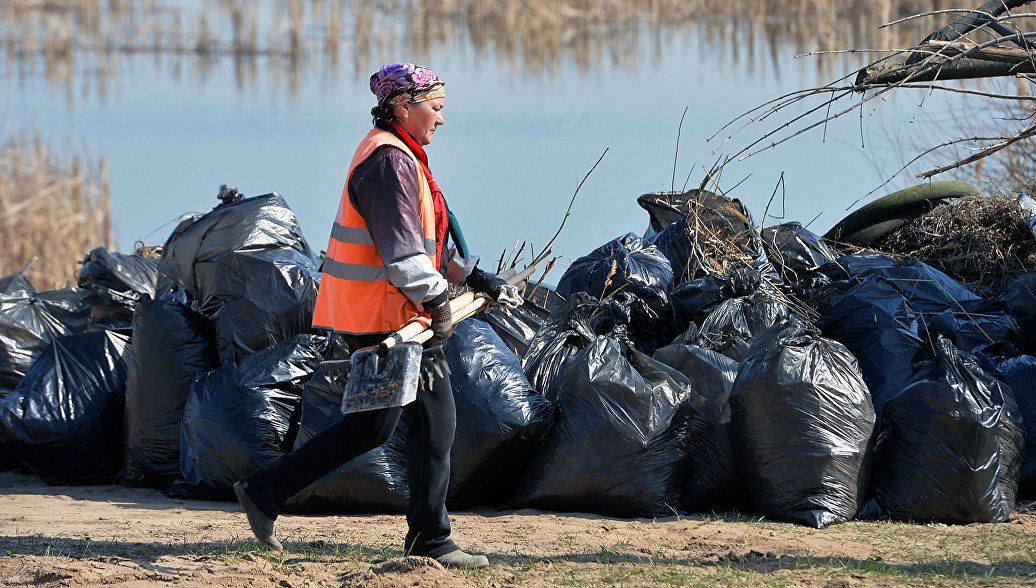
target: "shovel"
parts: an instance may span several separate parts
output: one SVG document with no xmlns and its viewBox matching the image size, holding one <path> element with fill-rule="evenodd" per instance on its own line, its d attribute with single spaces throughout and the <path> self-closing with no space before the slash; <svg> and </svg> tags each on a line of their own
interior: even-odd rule
<svg viewBox="0 0 1036 588">
<path fill-rule="evenodd" d="M 341 409 L 344 414 L 406 405 L 416 399 L 421 370 L 422 344 L 433 337 L 433 331 L 419 322 L 412 322 L 388 337 L 380 346 L 388 348 L 386 352 L 380 354 L 375 346 L 358 350 L 351 355 L 349 373 Z M 490 304 L 488 297 L 468 291 L 450 301 L 451 312 L 455 323 L 476 314 Z M 512 269 L 505 270 L 498 275 L 510 285 L 516 285 L 528 279 L 535 270 L 535 266 L 529 266 L 519 274 Z"/>
</svg>

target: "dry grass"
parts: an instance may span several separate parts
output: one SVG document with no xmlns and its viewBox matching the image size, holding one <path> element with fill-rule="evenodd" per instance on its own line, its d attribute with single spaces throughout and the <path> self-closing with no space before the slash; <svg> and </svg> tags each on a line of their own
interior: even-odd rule
<svg viewBox="0 0 1036 588">
<path fill-rule="evenodd" d="M 972 196 L 962 198 L 949 205 L 939 206 L 886 236 L 873 246 L 876 249 L 920 260 L 936 268 L 969 287 L 974 292 L 981 295 L 992 295 L 998 292 L 1004 281 L 1020 273 L 1036 269 L 1036 241 L 1024 221 L 1020 209 L 1012 198 L 997 196 Z"/>
<path fill-rule="evenodd" d="M 0 257 L 0 277 L 22 270 L 31 263 L 27 276 L 39 290 L 48 290 L 75 284 L 79 262 L 95 246 L 111 247 L 114 240 L 110 225 L 109 209 L 110 205 L 105 165 L 102 159 L 95 171 L 88 170 L 79 156 L 62 161 L 55 156 L 39 141 L 10 140 L 0 148 L 0 239 L 4 249 Z"/>
<path fill-rule="evenodd" d="M 910 45 L 941 24 L 928 18 L 879 31 L 879 25 L 906 15 L 960 5 L 947 0 L 537 0 L 393 0 L 274 0 L 265 8 L 246 0 L 223 0 L 207 3 L 204 12 L 157 0 L 4 0 L 0 5 L 0 48 L 10 71 L 21 71 L 25 62 L 41 66 L 50 80 L 70 84 L 77 69 L 98 71 L 100 91 L 118 70 L 113 60 L 120 55 L 146 53 L 156 55 L 156 64 L 178 73 L 187 62 L 204 73 L 218 56 L 232 58 L 240 85 L 257 76 L 261 64 L 292 88 L 315 68 L 335 76 L 340 65 L 340 55 L 350 56 L 355 76 L 366 77 L 368 64 L 384 55 L 409 55 L 413 60 L 433 61 L 440 52 L 454 49 L 458 40 L 468 40 L 477 54 L 495 60 L 499 66 L 525 73 L 557 72 L 568 61 L 584 71 L 603 66 L 636 67 L 639 59 L 657 60 L 666 43 L 694 33 L 702 40 L 702 58 L 745 64 L 750 70 L 765 68 L 777 51 L 803 52 Z M 850 68 L 864 56 L 820 55 L 803 66 Z M 259 31 L 260 21 L 266 21 L 267 30 Z M 261 19 L 258 10 L 270 11 Z"/>
</svg>

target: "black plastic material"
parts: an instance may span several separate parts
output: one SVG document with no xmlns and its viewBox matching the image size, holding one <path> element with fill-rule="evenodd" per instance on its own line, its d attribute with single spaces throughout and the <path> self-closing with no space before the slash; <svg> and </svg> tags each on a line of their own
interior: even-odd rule
<svg viewBox="0 0 1036 588">
<path fill-rule="evenodd" d="M 759 256 L 758 234 L 755 229 L 749 211 L 737 198 L 731 199 L 706 190 L 693 189 L 682 193 L 672 192 L 660 192 L 641 195 L 637 200 L 639 205 L 650 213 L 650 224 L 644 239 L 653 240 L 669 226 L 685 219 L 690 212 L 693 219 L 689 225 L 693 233 L 704 233 L 708 240 L 722 240 L 736 244 L 744 254 L 754 258 Z"/>
<path fill-rule="evenodd" d="M 405 513 L 409 498 L 406 470 L 406 426 L 403 419 L 385 444 L 359 456 L 305 488 L 289 500 L 284 510 L 288 512 L 357 514 L 362 513 Z M 349 373 L 350 361 L 345 359 L 324 361 L 318 368 L 302 393 L 301 421 L 294 447 L 299 447 L 317 433 L 342 420 L 341 403 Z"/>
<path fill-rule="evenodd" d="M 696 330 L 688 331 L 685 341 L 718 352 L 740 362 L 756 335 L 792 315 L 788 307 L 775 296 L 772 290 L 760 288 L 749 296 L 725 300 L 710 313 Z"/>
<path fill-rule="evenodd" d="M 1024 440 L 1017 408 L 1009 388 L 983 371 L 974 356 L 960 352 L 944 337 L 937 340 L 934 360 L 917 364 L 915 381 L 886 400 L 874 454 L 871 496 L 860 517 L 887 517 L 903 520 L 965 523 L 1006 521 L 1015 503 Z"/>
<path fill-rule="evenodd" d="M 523 355 L 535 334 L 543 325 L 550 315 L 549 311 L 527 300 L 522 305 L 515 309 L 509 309 L 502 306 L 496 305 L 482 315 L 482 319 L 491 326 L 507 347 L 518 356 Z"/>
<path fill-rule="evenodd" d="M 673 285 L 678 285 L 702 276 L 709 266 L 701 259 L 700 248 L 697 234 L 691 226 L 693 222 L 688 215 L 670 224 L 652 238 L 647 241 L 656 247 L 669 262 L 673 272 Z"/>
<path fill-rule="evenodd" d="M 591 317 L 600 309 L 600 302 L 585 294 L 577 294 L 567 300 L 565 306 L 551 315 L 540 329 L 534 336 L 521 360 L 522 368 L 528 379 L 537 391 L 552 402 L 556 401 L 561 384 L 560 377 L 565 364 L 581 350 L 594 340 L 597 334 L 591 324 Z"/>
<path fill-rule="evenodd" d="M 678 332 L 672 329 L 671 320 L 672 311 L 667 293 L 663 290 L 649 289 L 640 289 L 640 296 L 629 292 L 616 292 L 602 302 L 601 314 L 608 316 L 610 321 L 614 322 L 615 327 L 606 327 L 603 321 L 598 328 L 598 332 L 603 334 L 621 326 L 629 340 L 634 344 L 638 351 L 650 355 L 658 348 L 669 344 Z"/>
<path fill-rule="evenodd" d="M 876 422 L 869 394 L 852 354 L 840 343 L 821 337 L 816 328 L 792 318 L 759 335 L 748 350 L 732 388 L 730 401 L 734 444 L 744 484 L 757 510 L 769 518 L 800 523 L 816 528 L 851 519 L 862 502 L 867 485 L 869 443 Z"/>
<path fill-rule="evenodd" d="M 273 461 L 291 448 L 297 433 L 301 391 L 321 361 L 323 338 L 299 335 L 260 352 L 249 355 L 238 363 L 229 363 L 195 380 L 184 408 L 181 438 L 181 476 L 171 487 L 171 495 L 222 500 L 233 500 L 232 485 L 241 477 Z"/>
<path fill-rule="evenodd" d="M 512 495 L 526 468 L 553 425 L 553 408 L 550 402 L 535 391 L 521 370 L 520 362 L 488 324 L 470 318 L 455 325 L 455 334 L 445 343 L 444 350 L 449 366 L 457 413 L 457 429 L 451 452 L 451 475 L 447 505 L 452 509 L 483 505 L 498 505 Z"/>
<path fill-rule="evenodd" d="M 1002 355 L 991 354 L 992 358 L 980 354 L 976 354 L 984 371 L 995 377 L 1010 387 L 1022 419 L 1025 439 L 1022 464 L 1020 473 L 1018 497 L 1026 499 L 1036 499 L 1036 357 L 1029 355 L 1019 355 L 1013 350 L 1010 354 Z"/>
<path fill-rule="evenodd" d="M 141 303 L 134 314 L 133 325 L 132 357 L 128 364 L 128 377 L 126 393 L 126 446 L 124 483 L 130 486 L 166 488 L 174 482 L 180 471 L 180 426 L 184 408 L 192 383 L 197 376 L 220 367 L 211 326 L 203 316 L 187 308 L 182 299 L 168 295 L 156 300 Z"/>
<path fill-rule="evenodd" d="M 1008 284 L 1004 291 L 1003 296 L 1008 312 L 1016 321 L 1020 329 L 1021 337 L 1018 348 L 1029 354 L 1036 354 L 1036 272 L 1030 272 L 1019 276 Z"/>
<path fill-rule="evenodd" d="M 734 271 L 727 275 L 713 273 L 678 286 L 670 295 L 671 306 L 673 310 L 673 326 L 679 330 L 687 329 L 691 323 L 700 323 L 721 303 L 730 298 L 750 295 L 759 287 L 762 276 L 760 272 L 751 268 L 743 268 Z"/>
<path fill-rule="evenodd" d="M 36 293 L 36 289 L 20 271 L 0 278 L 0 296 L 7 298 L 24 298 Z"/>
<path fill-rule="evenodd" d="M 675 344 L 656 351 L 653 358 L 677 370 L 689 379 L 690 385 L 689 404 L 691 408 L 690 425 L 686 449 L 688 470 L 683 489 L 683 509 L 692 512 L 705 512 L 738 507 L 743 499 L 743 491 L 740 486 L 731 432 L 730 392 L 739 368 L 739 363 L 721 354 L 693 345 Z"/>
<path fill-rule="evenodd" d="M 91 294 L 88 290 L 73 287 L 40 294 L 20 272 L 0 279 L 0 389 L 13 390 L 51 339 L 63 335 L 83 332 L 90 326 Z"/>
<path fill-rule="evenodd" d="M 1002 303 L 995 300 L 964 301 L 961 304 L 924 318 L 924 331 L 929 339 L 933 340 L 940 334 L 950 340 L 956 348 L 969 352 L 981 347 L 1000 342 L 1019 343 L 1020 336 L 1017 324 L 1006 311 Z"/>
<path fill-rule="evenodd" d="M 673 272 L 669 262 L 658 249 L 634 234 L 630 233 L 611 241 L 572 263 L 563 275 L 557 286 L 557 292 L 567 298 L 576 293 L 583 292 L 600 299 L 620 290 L 629 291 L 639 296 L 638 290 L 645 288 L 650 289 L 670 290 L 673 282 Z"/>
<path fill-rule="evenodd" d="M 221 360 L 230 362 L 294 336 L 309 332 L 319 279 L 318 266 L 293 213 L 278 194 L 268 194 L 222 205 L 202 217 L 182 222 L 173 232 L 165 244 L 159 271 L 188 292 L 197 309 L 214 322 Z"/>
<path fill-rule="evenodd" d="M 690 201 L 702 198 L 721 198 L 717 194 L 707 191 L 702 192 L 696 188 L 685 192 L 660 192 L 644 194 L 637 198 L 637 202 L 649 215 L 649 227 L 644 237 L 649 240 L 660 234 L 667 226 L 679 221 L 687 215 Z"/>
<path fill-rule="evenodd" d="M 94 331 L 58 337 L 52 340 L 15 390 L 0 402 L 0 437 L 4 451 L 24 464 L 48 484 L 107 484 L 116 482 L 123 462 L 123 416 L 126 379 L 126 360 L 130 350 L 128 338 L 110 331 Z"/>
<path fill-rule="evenodd" d="M 768 259 L 773 265 L 783 281 L 790 284 L 795 283 L 822 265 L 833 261 L 836 257 L 827 246 L 824 240 L 804 227 L 799 222 L 787 222 L 775 226 L 765 227 L 761 233 L 763 247 Z"/>
<path fill-rule="evenodd" d="M 134 255 L 128 255 L 109 251 L 105 248 L 99 247 L 90 252 L 85 259 L 78 275 L 78 285 L 89 290 L 93 295 L 92 308 L 92 322 L 110 328 L 128 328 L 132 322 L 134 305 L 143 297 L 154 298 L 158 271 L 158 260 Z"/>
<path fill-rule="evenodd" d="M 563 306 L 566 298 L 557 293 L 555 285 L 548 283 L 542 282 L 540 283 L 527 285 L 523 295 L 525 299 L 532 302 L 538 306 L 547 310 L 548 314 L 554 312 Z"/>
<path fill-rule="evenodd" d="M 530 464 L 516 498 L 515 506 L 564 511 L 588 511 L 613 516 L 664 516 L 673 514 L 682 502 L 682 486 L 686 477 L 683 450 L 688 430 L 688 380 L 677 371 L 654 360 L 611 338 L 601 336 L 573 358 L 565 371 L 554 428 L 540 452 Z"/>
<path fill-rule="evenodd" d="M 840 257 L 830 264 L 826 264 L 817 270 L 834 281 L 861 280 L 870 275 L 882 276 L 900 290 L 910 303 L 914 310 L 923 313 L 938 313 L 948 308 L 955 309 L 959 303 L 980 298 L 965 287 L 942 272 L 918 260 L 895 261 L 883 255 L 872 252 L 866 252 L 855 255 Z"/>
<path fill-rule="evenodd" d="M 847 347 L 857 360 L 861 372 L 870 392 L 877 419 L 880 424 L 882 407 L 886 399 L 900 390 L 914 378 L 914 363 L 929 356 L 921 335 L 919 318 L 900 291 L 881 276 L 869 276 L 835 301 L 824 313 L 817 322 L 824 335 L 838 341 Z"/>
</svg>

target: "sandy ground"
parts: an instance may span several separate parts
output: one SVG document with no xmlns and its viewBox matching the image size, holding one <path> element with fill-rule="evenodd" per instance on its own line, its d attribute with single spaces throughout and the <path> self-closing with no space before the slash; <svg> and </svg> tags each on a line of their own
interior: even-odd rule
<svg viewBox="0 0 1036 588">
<path fill-rule="evenodd" d="M 454 538 L 464 548 L 489 555 L 495 564 L 484 570 L 448 571 L 427 558 L 405 558 L 399 550 L 405 526 L 402 516 L 281 516 L 277 531 L 288 549 L 282 555 L 262 551 L 252 539 L 238 504 L 172 499 L 157 491 L 111 486 L 56 487 L 45 485 L 34 476 L 12 472 L 0 474 L 0 579 L 2 585 L 70 586 L 115 584 L 125 586 L 190 585 L 297 587 L 311 585 L 383 586 L 630 585 L 814 585 L 818 586 L 975 585 L 1036 585 L 1036 513 L 1026 508 L 1016 512 L 1009 523 L 956 526 L 854 521 L 820 530 L 734 514 L 646 519 L 612 519 L 594 515 L 525 511 L 453 513 Z"/>
</svg>

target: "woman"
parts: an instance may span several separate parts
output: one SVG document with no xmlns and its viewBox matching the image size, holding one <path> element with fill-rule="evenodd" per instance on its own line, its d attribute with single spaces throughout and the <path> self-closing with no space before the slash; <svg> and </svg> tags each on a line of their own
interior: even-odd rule
<svg viewBox="0 0 1036 588">
<path fill-rule="evenodd" d="M 444 82 L 426 67 L 407 63 L 386 65 L 370 77 L 370 87 L 379 102 L 373 110 L 374 126 L 358 147 L 352 160 L 327 251 L 313 319 L 313 327 L 332 331 L 333 348 L 345 347 L 350 351 L 375 345 L 409 322 L 418 321 L 430 326 L 435 335 L 422 356 L 423 377 L 416 401 L 406 406 L 351 414 L 264 469 L 245 476 L 233 487 L 256 537 L 273 551 L 283 548 L 274 535 L 274 522 L 283 504 L 295 493 L 356 457 L 386 442 L 404 412 L 407 420 L 407 474 L 410 497 L 407 513 L 408 530 L 404 543 L 404 553 L 433 557 L 446 567 L 483 567 L 489 564 L 487 557 L 465 553 L 450 539 L 450 525 L 445 506 L 449 477 L 449 453 L 454 437 L 456 413 L 448 374 L 434 364 L 444 361 L 440 344 L 452 334 L 452 319 L 447 292 L 448 283 L 465 284 L 512 308 L 522 301 L 514 287 L 476 267 L 477 258 L 468 256 L 463 238 L 428 167 L 424 147 L 430 143 L 438 127 L 444 124 Z"/>
</svg>

